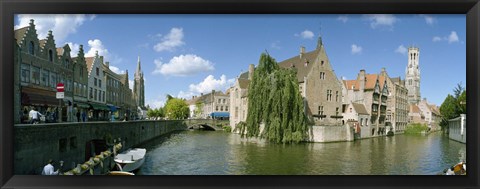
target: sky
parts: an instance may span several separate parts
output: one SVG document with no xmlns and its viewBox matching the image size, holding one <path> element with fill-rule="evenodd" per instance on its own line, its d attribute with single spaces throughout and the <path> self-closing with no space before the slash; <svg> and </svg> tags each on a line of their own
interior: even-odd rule
<svg viewBox="0 0 480 189">
<path fill-rule="evenodd" d="M 421 15 L 417 14 L 387 15 L 365 15 L 361 14 L 349 15 L 310 15 L 306 14 L 296 15 L 197 15 L 193 14 L 175 15 L 107 15 L 103 14 L 91 15 L 32 15 L 22 14 L 15 17 L 15 29 L 28 25 L 30 19 L 34 19 L 39 39 L 45 39 L 49 29 L 52 30 L 57 48 L 68 43 L 72 50 L 72 57 L 76 57 L 79 45 L 83 45 L 87 56 L 94 56 L 96 50 L 110 65 L 110 69 L 117 73 L 123 73 L 128 70 L 131 89 L 137 62 L 139 57 L 145 81 L 145 104 L 157 109 L 165 104 L 167 94 L 177 97 L 189 99 L 193 96 L 220 90 L 224 92 L 233 85 L 240 73 L 247 71 L 249 63 L 257 65 L 261 53 L 267 52 L 279 62 L 298 55 L 303 45 L 308 53 L 316 48 L 318 37 L 321 36 L 328 58 L 338 78 L 351 80 L 356 78 L 359 71 L 364 68 L 368 74 L 380 73 L 381 68 L 385 68 L 390 77 L 398 77 L 405 78 L 405 69 L 408 63 L 407 48 L 413 45 L 420 48 L 419 64 L 421 72 L 421 97 L 436 105 L 440 106 L 448 94 L 453 94 L 453 90 L 459 82 L 466 87 L 466 15 Z"/>
</svg>

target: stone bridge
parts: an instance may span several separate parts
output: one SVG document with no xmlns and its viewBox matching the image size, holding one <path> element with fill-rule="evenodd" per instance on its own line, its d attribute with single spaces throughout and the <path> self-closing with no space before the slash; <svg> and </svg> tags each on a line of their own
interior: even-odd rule
<svg viewBox="0 0 480 189">
<path fill-rule="evenodd" d="M 193 119 L 191 120 L 185 120 L 186 123 L 188 127 L 188 129 L 196 129 L 207 130 L 216 131 L 223 130 L 222 126 L 230 124 L 228 120 L 221 120 L 203 119 Z"/>
</svg>

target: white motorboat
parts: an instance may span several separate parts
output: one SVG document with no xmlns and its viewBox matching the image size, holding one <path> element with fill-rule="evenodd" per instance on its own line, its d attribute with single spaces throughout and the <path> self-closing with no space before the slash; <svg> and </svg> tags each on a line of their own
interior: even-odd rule
<svg viewBox="0 0 480 189">
<path fill-rule="evenodd" d="M 114 160 L 117 163 L 121 166 L 121 171 L 131 172 L 138 169 L 144 162 L 144 158 L 146 153 L 146 149 L 142 148 L 137 148 L 133 149 L 130 149 L 116 155 Z"/>
</svg>

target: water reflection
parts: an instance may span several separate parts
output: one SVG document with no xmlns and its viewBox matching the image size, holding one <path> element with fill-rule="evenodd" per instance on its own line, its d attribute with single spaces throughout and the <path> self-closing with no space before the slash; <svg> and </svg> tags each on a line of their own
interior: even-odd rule
<svg viewBox="0 0 480 189">
<path fill-rule="evenodd" d="M 149 142 L 142 147 L 147 148 L 146 161 L 137 174 L 150 175 L 434 175 L 464 159 L 466 152 L 466 145 L 448 139 L 440 133 L 433 133 L 427 136 L 419 136 L 399 135 L 392 137 L 383 137 L 359 140 L 352 142 L 324 143 L 278 144 L 273 144 L 264 140 L 242 138 L 238 135 L 222 132 L 192 131 L 186 131 L 172 134 Z"/>
</svg>

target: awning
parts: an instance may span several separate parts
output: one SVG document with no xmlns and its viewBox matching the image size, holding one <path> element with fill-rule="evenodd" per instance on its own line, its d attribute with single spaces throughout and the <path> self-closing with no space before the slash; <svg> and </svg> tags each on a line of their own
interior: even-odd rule
<svg viewBox="0 0 480 189">
<path fill-rule="evenodd" d="M 75 102 L 75 105 L 79 108 L 90 108 L 90 105 L 85 103 L 79 102 Z"/>
<path fill-rule="evenodd" d="M 210 114 L 210 116 L 215 117 L 229 117 L 229 112 L 214 112 Z"/>
<path fill-rule="evenodd" d="M 110 111 L 114 112 L 117 111 L 118 107 L 114 106 L 116 105 L 107 104 L 107 106 L 108 106 Z"/>
<path fill-rule="evenodd" d="M 54 96 L 43 95 L 39 94 L 31 93 L 23 93 L 22 91 L 21 98 L 21 103 L 24 105 L 33 105 L 44 106 L 48 105 L 53 106 L 58 106 L 59 104 L 59 100 Z M 62 103 L 60 104 L 64 105 L 63 101 L 61 101 Z"/>
<path fill-rule="evenodd" d="M 109 111 L 110 109 L 107 105 L 96 103 L 89 103 L 92 109 L 97 110 L 104 110 Z"/>
</svg>

